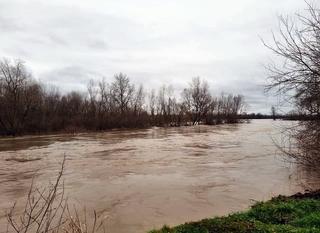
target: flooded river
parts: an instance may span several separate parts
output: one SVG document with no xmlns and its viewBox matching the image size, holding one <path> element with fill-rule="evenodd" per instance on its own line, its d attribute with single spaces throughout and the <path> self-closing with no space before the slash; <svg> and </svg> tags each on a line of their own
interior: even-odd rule
<svg viewBox="0 0 320 233">
<path fill-rule="evenodd" d="M 155 128 L 142 130 L 114 131 L 103 133 L 94 133 L 71 135 L 30 136 L 11 139 L 0 139 L 0 207 L 2 219 L 4 210 L 16 200 L 20 200 L 26 193 L 34 175 L 37 171 L 36 182 L 45 185 L 56 175 L 64 153 L 67 157 L 65 175 L 66 191 L 69 198 L 87 209 L 95 209 L 100 213 L 108 217 L 106 221 L 108 232 L 117 233 L 141 232 L 160 227 L 164 224 L 172 225 L 246 209 L 256 200 L 265 200 L 277 194 L 292 194 L 305 188 L 303 184 L 306 180 L 302 180 L 294 166 L 284 162 L 272 140 L 278 139 L 282 125 L 293 124 L 288 122 L 265 120 L 254 120 L 249 124 L 186 127 L 176 128 Z M 311 186 L 313 181 L 307 181 Z"/>
</svg>

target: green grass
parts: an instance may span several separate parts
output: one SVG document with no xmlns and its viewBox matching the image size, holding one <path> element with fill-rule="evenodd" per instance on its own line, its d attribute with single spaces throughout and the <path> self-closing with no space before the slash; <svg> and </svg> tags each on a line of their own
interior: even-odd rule
<svg viewBox="0 0 320 233">
<path fill-rule="evenodd" d="M 251 209 L 245 212 L 233 214 L 226 217 L 218 217 L 210 219 L 206 219 L 196 222 L 187 223 L 182 225 L 171 228 L 165 226 L 160 230 L 153 230 L 148 233 L 320 233 L 320 199 L 307 197 L 303 198 L 287 197 L 280 196 L 267 202 L 260 202 L 251 207 Z"/>
</svg>

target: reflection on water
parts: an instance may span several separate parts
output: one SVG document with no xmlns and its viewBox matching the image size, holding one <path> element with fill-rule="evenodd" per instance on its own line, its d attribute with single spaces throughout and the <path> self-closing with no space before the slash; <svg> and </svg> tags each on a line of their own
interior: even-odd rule
<svg viewBox="0 0 320 233">
<path fill-rule="evenodd" d="M 108 217 L 107 226 L 110 232 L 142 232 L 167 224 L 171 225 L 241 210 L 252 204 L 252 200 L 264 200 L 278 194 L 292 194 L 303 189 L 301 177 L 297 175 L 297 170 L 294 166 L 284 163 L 278 155 L 272 139 L 278 137 L 279 131 L 277 126 L 291 123 L 266 120 L 256 120 L 249 124 L 168 128 L 155 128 L 143 130 L 119 131 L 73 135 L 62 135 L 35 137 L 25 137 L 14 139 L 0 139 L 0 209 L 3 210 L 9 206 L 12 201 L 23 197 L 30 184 L 33 174 L 37 173 L 37 181 L 45 185 L 57 172 L 63 156 L 67 155 L 65 182 L 68 195 L 71 199 Z M 312 181 L 308 180 L 308 184 L 316 184 Z"/>
</svg>

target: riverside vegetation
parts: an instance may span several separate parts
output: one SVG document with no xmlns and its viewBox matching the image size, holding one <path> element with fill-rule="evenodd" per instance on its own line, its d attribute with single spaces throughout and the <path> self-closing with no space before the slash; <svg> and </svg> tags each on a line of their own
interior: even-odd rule
<svg viewBox="0 0 320 233">
<path fill-rule="evenodd" d="M 298 194 L 290 197 L 280 196 L 266 202 L 259 202 L 253 205 L 249 211 L 232 214 L 226 217 L 218 217 L 210 219 L 205 219 L 198 222 L 187 223 L 173 228 L 166 226 L 159 230 L 150 231 L 149 233 L 227 233 L 225 232 L 232 233 L 320 233 L 320 195 L 319 191 L 314 193 Z"/>
<path fill-rule="evenodd" d="M 86 92 L 73 91 L 63 94 L 55 87 L 49 87 L 34 79 L 22 61 L 3 59 L 0 63 L 0 135 L 19 135 L 29 133 L 41 133 L 63 131 L 74 132 L 84 130 L 96 131 L 117 128 L 140 128 L 152 126 L 174 126 L 204 124 L 235 123 L 239 121 L 238 115 L 244 111 L 245 104 L 243 96 L 230 94 L 228 95 L 222 94 L 218 97 L 213 96 L 210 92 L 208 83 L 198 77 L 194 78 L 188 87 L 184 88 L 180 96 L 176 96 L 172 86 L 163 85 L 157 90 L 146 91 L 141 84 L 137 89 L 131 82 L 127 75 L 120 73 L 115 75 L 112 83 L 107 83 L 105 78 L 98 82 L 92 80 L 88 83 Z"/>
</svg>

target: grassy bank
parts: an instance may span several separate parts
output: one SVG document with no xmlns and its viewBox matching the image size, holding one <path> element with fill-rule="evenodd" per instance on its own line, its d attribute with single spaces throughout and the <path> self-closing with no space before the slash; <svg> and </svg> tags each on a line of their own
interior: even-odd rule
<svg viewBox="0 0 320 233">
<path fill-rule="evenodd" d="M 320 233 L 320 192 L 318 192 L 303 194 L 299 194 L 289 197 L 280 196 L 272 199 L 271 201 L 256 203 L 249 211 L 229 215 L 226 217 L 218 217 L 210 219 L 205 219 L 198 222 L 193 222 L 170 228 L 166 226 L 159 230 L 155 230 L 148 233 L 227 233 L 225 232 L 234 233 L 285 233 L 289 232 L 296 233 Z"/>
</svg>

